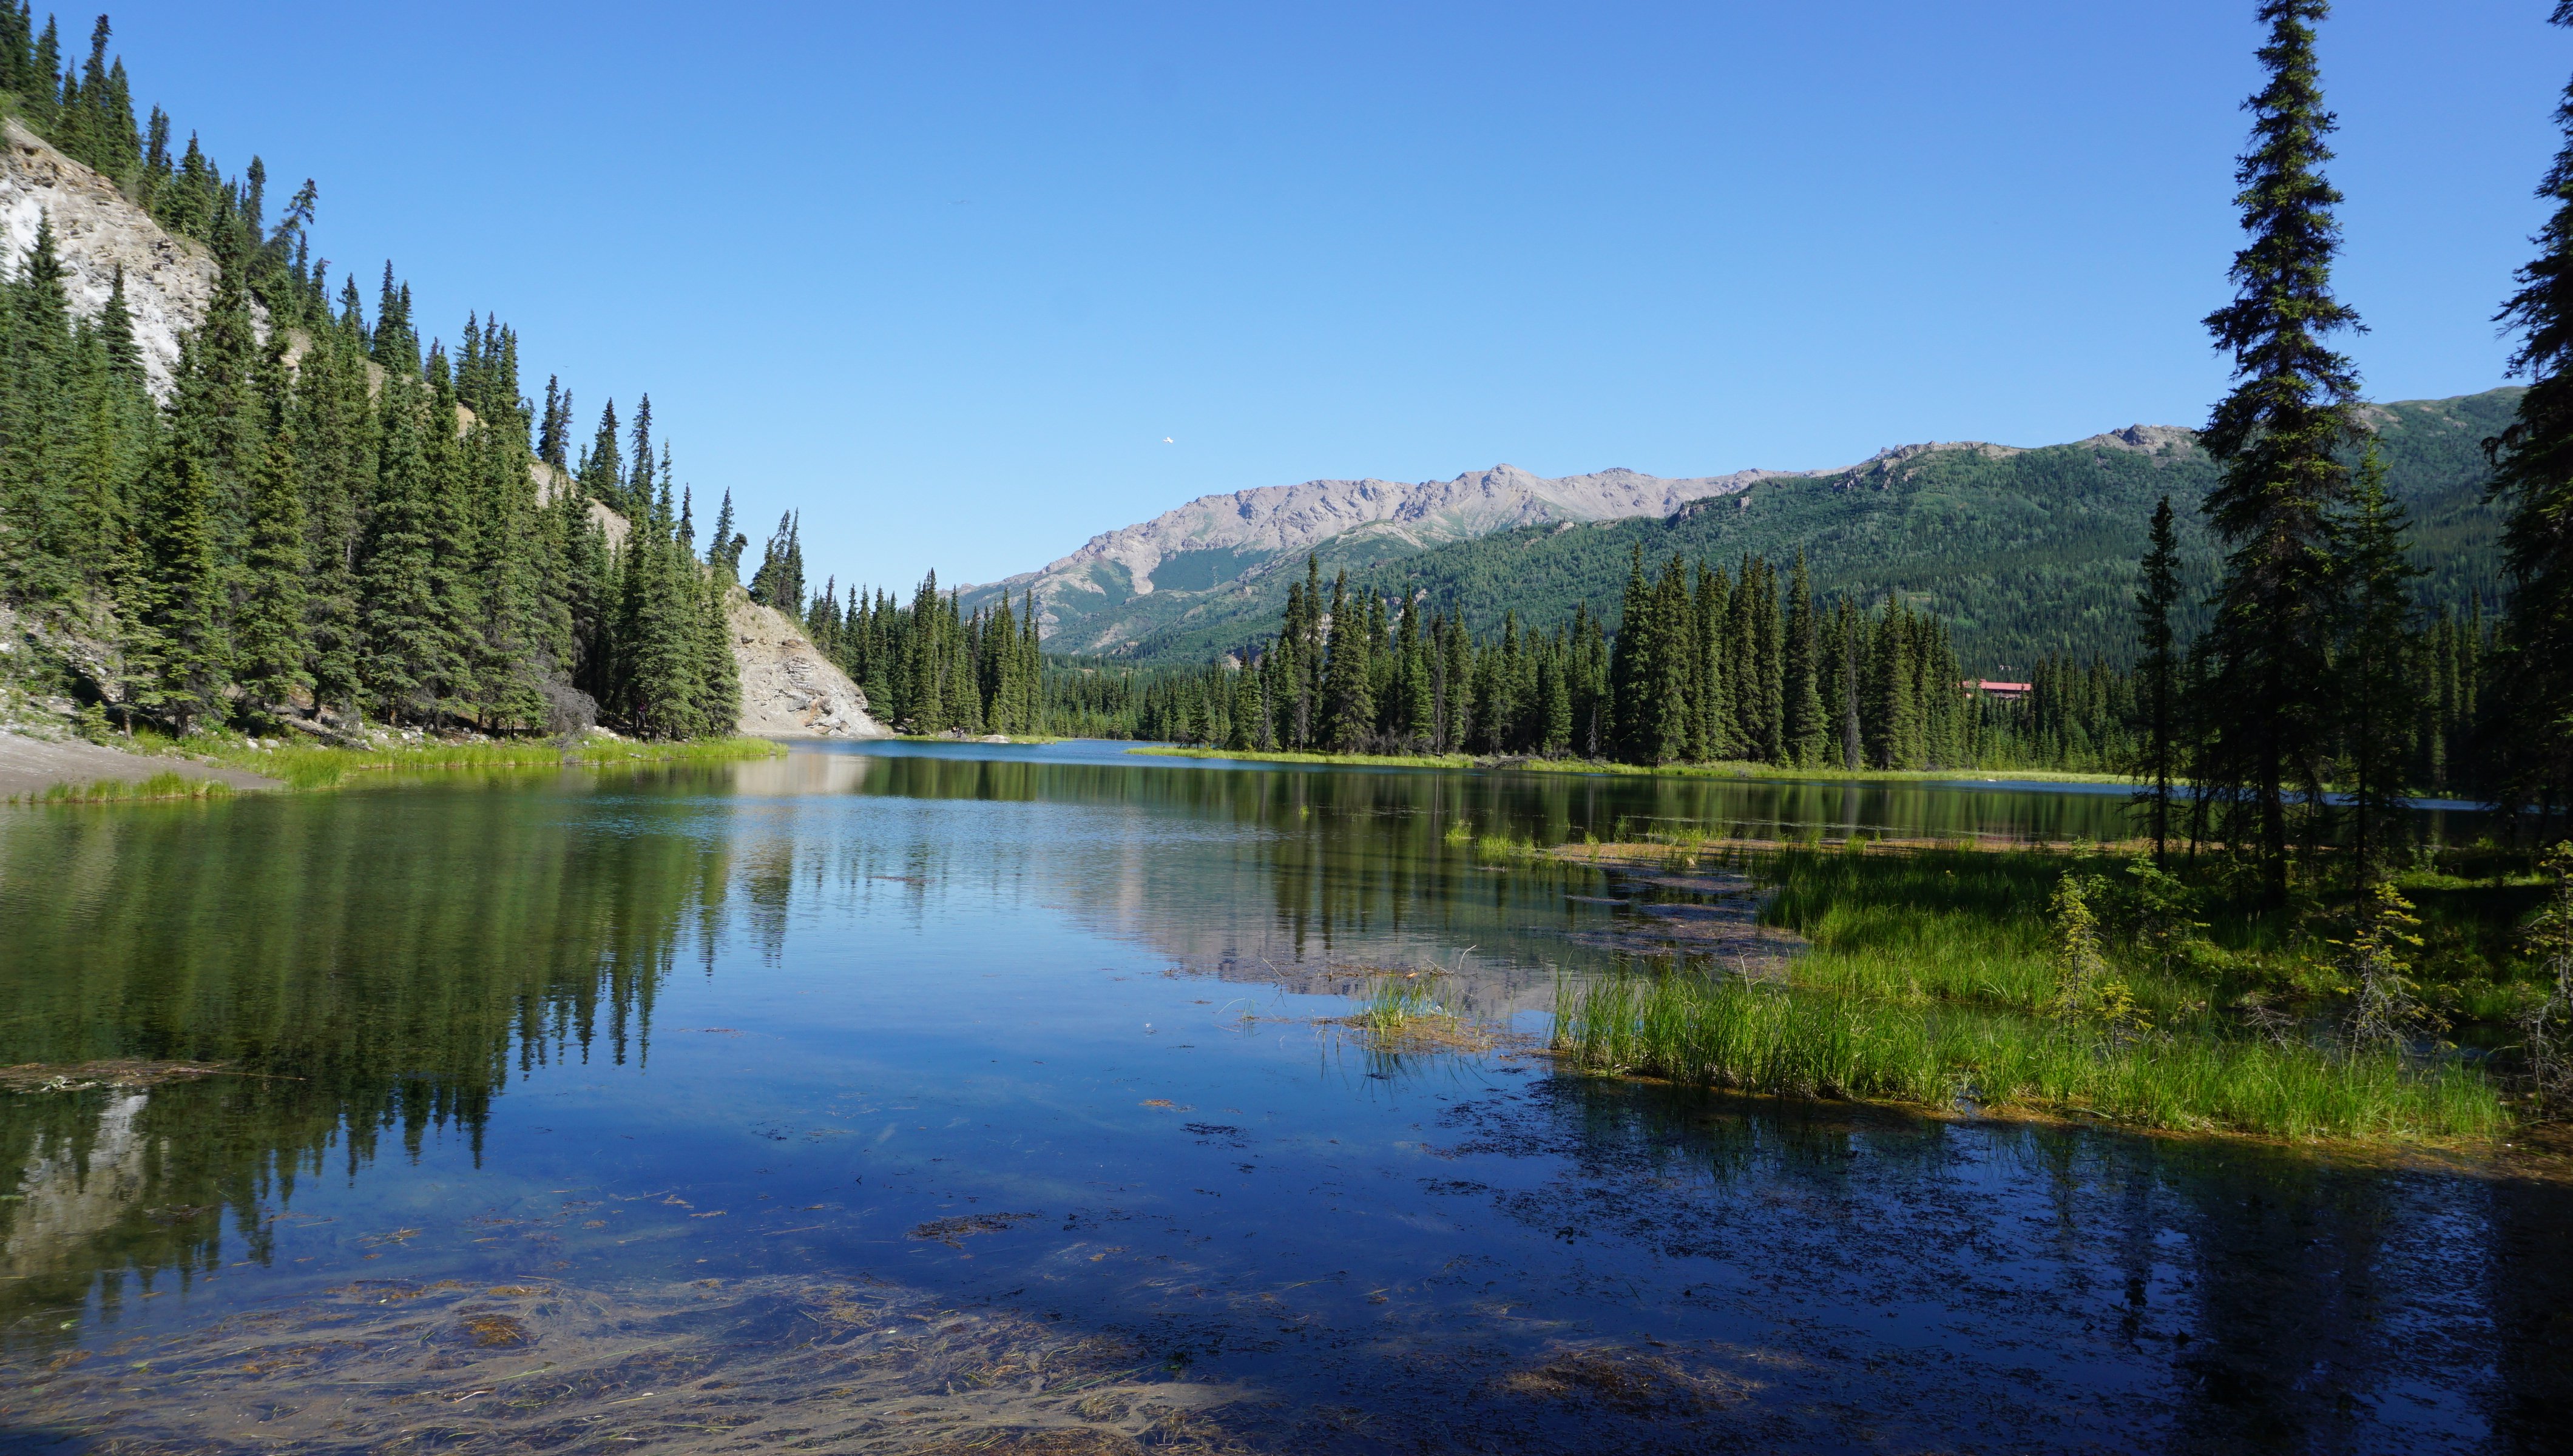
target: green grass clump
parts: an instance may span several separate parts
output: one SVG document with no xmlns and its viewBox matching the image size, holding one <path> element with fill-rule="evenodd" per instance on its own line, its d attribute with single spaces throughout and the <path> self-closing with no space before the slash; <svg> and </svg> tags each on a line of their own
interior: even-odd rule
<svg viewBox="0 0 2573 1456">
<path fill-rule="evenodd" d="M 1558 993 L 1555 1046 L 1574 1066 L 1593 1072 L 1652 1076 L 1686 1084 L 1797 1095 L 1883 1098 L 1944 1106 L 1969 1097 L 1991 1106 L 2090 1114 L 2143 1127 L 2243 1132 L 2295 1139 L 2457 1138 L 2489 1135 L 2508 1123 L 2493 1088 L 2479 1075 L 2456 1067 L 2414 1070 L 2389 1053 L 2351 1053 L 2262 1040 L 2151 1036 L 2116 1043 L 2031 1018 L 1959 1008 L 1908 1008 L 1835 992 L 1722 983 L 1688 975 L 1628 976 Z"/>
<path fill-rule="evenodd" d="M 294 789 L 315 790 L 345 786 L 356 775 L 545 768 L 568 766 L 603 767 L 651 764 L 755 760 L 782 755 L 784 748 L 770 741 L 742 736 L 666 742 L 594 737 L 568 745 L 553 739 L 454 741 L 438 739 L 364 748 L 304 743 L 269 746 L 232 734 L 198 734 L 179 740 L 148 732 L 138 734 L 133 744 L 139 751 L 192 754 L 275 779 Z"/>
<path fill-rule="evenodd" d="M 1384 1036 L 1397 1036 L 1424 1019 L 1447 1016 L 1439 1005 L 1433 977 L 1414 973 L 1383 976 L 1372 985 L 1350 1022 Z"/>
<path fill-rule="evenodd" d="M 52 804 L 112 802 L 135 800 L 199 799 L 229 797 L 234 791 L 230 784 L 220 780 L 190 779 L 174 771 L 165 771 L 141 780 L 105 779 L 85 784 L 56 783 L 37 793 L 20 796 L 18 802 Z"/>
<path fill-rule="evenodd" d="M 2444 1139 L 2491 1135 L 2510 1121 L 2499 1088 L 2483 1070 L 2455 1062 L 2408 1058 L 2387 1046 L 2343 1046 L 2328 1032 L 2342 991 L 2338 931 L 2325 915 L 2265 910 L 2231 895 L 2216 877 L 2195 888 L 2155 890 L 2153 871 L 2099 853 L 1920 847 L 1893 853 L 1815 847 L 1749 850 L 1702 846 L 1693 851 L 1735 866 L 1772 887 L 1763 918 L 1806 942 L 1781 984 L 1752 985 L 1678 971 L 1656 978 L 1626 975 L 1559 995 L 1557 1046 L 1577 1068 L 1786 1094 L 1887 1098 L 1943 1106 L 1965 1099 L 2050 1113 L 2093 1115 L 2143 1127 L 2223 1130 L 2291 1138 Z M 2063 886 L 2086 886 L 2085 974 L 2068 971 Z M 2472 982 L 2495 1005 L 2525 1001 L 2525 988 L 2507 982 Z M 2493 912 L 2463 888 L 2452 919 Z"/>
<path fill-rule="evenodd" d="M 2057 994 L 2057 971 L 2050 958 L 2046 905 L 2054 885 L 2069 868 L 2066 856 L 2039 851 L 1927 850 L 1898 855 L 1864 855 L 1832 850 L 1792 849 L 1759 855 L 1751 868 L 1776 888 L 1763 919 L 1800 935 L 1812 948 L 1796 969 L 1799 984 L 1903 1005 L 1951 1001 L 2033 1014 L 2044 1010 Z M 2170 1026 L 2192 1014 L 2208 999 L 2204 985 L 2146 966 L 2125 969 L 2126 986 L 2155 1025 Z"/>
</svg>

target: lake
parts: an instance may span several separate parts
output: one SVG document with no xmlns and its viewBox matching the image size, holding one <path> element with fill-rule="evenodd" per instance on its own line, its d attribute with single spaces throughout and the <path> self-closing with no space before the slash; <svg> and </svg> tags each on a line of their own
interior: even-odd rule
<svg viewBox="0 0 2573 1456">
<path fill-rule="evenodd" d="M 1984 1451 L 2533 1451 L 2563 1448 L 2573 1423 L 2573 1192 L 2515 1176 L 2364 1165 L 2292 1149 L 1556 1078 L 1540 1049 L 1556 986 L 1631 957 L 1641 889 L 1604 870 L 1481 852 L 1479 840 L 1555 843 L 1696 826 L 1761 838 L 1897 834 L 2121 838 L 2117 797 L 2033 788 L 1334 770 L 1131 758 L 1114 746 L 824 745 L 766 763 L 627 773 L 501 774 L 390 789 L 0 812 L 0 1064 L 222 1063 L 220 1075 L 1 1095 L 0 1446 L 10 1450 Z M 1383 975 L 1437 972 L 1440 997 L 1493 1034 L 1455 1046 L 1389 1051 L 1337 1020 Z"/>
</svg>

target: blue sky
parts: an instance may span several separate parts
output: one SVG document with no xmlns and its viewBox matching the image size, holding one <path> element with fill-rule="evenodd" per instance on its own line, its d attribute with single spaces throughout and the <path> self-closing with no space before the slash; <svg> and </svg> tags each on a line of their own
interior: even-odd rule
<svg viewBox="0 0 2573 1456">
<path fill-rule="evenodd" d="M 1441 477 L 1504 460 L 1548 475 L 1623 465 L 1662 474 L 1845 464 L 1885 445 L 1939 437 L 2049 443 L 2136 421 L 2198 423 L 2225 377 L 2196 321 L 2223 300 L 2240 99 L 2255 84 L 2251 1 L 1658 5 L 509 6 L 127 4 L 112 11 L 140 105 L 160 102 L 230 170 L 263 153 L 279 198 L 309 174 L 322 189 L 318 250 L 372 283 L 388 256 L 413 284 L 425 330 L 451 337 L 466 310 L 493 310 L 520 330 L 531 391 L 559 372 L 584 415 L 646 391 L 701 502 L 732 489 L 758 543 L 781 509 L 801 507 L 809 571 L 905 587 L 933 565 L 947 581 L 992 580 L 1199 494 L 1326 476 Z M 2573 39 L 2542 24 L 2552 0 L 2341 0 L 2321 43 L 2348 242 L 2337 284 L 2373 330 L 2352 346 L 2376 398 L 2449 395 L 2498 384 L 2507 348 L 2488 321 L 2523 257 Z"/>
</svg>

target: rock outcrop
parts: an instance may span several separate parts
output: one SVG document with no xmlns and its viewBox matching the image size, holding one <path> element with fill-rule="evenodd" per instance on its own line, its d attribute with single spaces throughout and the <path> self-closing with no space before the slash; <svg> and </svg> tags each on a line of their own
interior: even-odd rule
<svg viewBox="0 0 2573 1456">
<path fill-rule="evenodd" d="M 798 625 L 780 611 L 752 602 L 746 592 L 735 589 L 730 600 L 730 616 L 742 694 L 738 732 L 757 737 L 879 739 L 895 736 L 870 716 L 864 692 L 808 640 Z"/>
<path fill-rule="evenodd" d="M 179 337 L 201 322 L 212 300 L 219 269 L 210 251 L 197 241 L 168 234 L 103 175 L 69 158 L 13 119 L 0 126 L 0 256 L 13 271 L 34 242 L 40 219 L 50 219 L 64 265 L 70 305 L 76 317 L 93 318 L 106 306 L 119 266 L 124 270 L 127 304 L 149 383 L 156 395 L 167 397 L 179 356 Z"/>
</svg>

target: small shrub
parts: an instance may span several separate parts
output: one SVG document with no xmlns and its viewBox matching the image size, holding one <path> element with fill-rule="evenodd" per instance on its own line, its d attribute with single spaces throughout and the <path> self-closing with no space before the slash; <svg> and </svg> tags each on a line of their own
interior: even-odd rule
<svg viewBox="0 0 2573 1456">
<path fill-rule="evenodd" d="M 2533 1092 L 2542 1115 L 2561 1118 L 2573 1113 L 2573 841 L 2558 844 L 2542 861 L 2542 869 L 2553 880 L 2548 897 L 2528 923 L 2525 942 L 2540 974 L 2540 994 L 2520 1017 Z"/>
<path fill-rule="evenodd" d="M 2388 881 L 2378 881 L 2362 898 L 2358 931 L 2344 946 L 2343 968 L 2351 998 L 2344 1031 L 2350 1048 L 2399 1050 L 2415 1032 L 2434 1034 L 2446 1030 L 2446 1022 L 2421 1000 L 2409 957 L 2422 943 L 2411 903 Z"/>
</svg>

